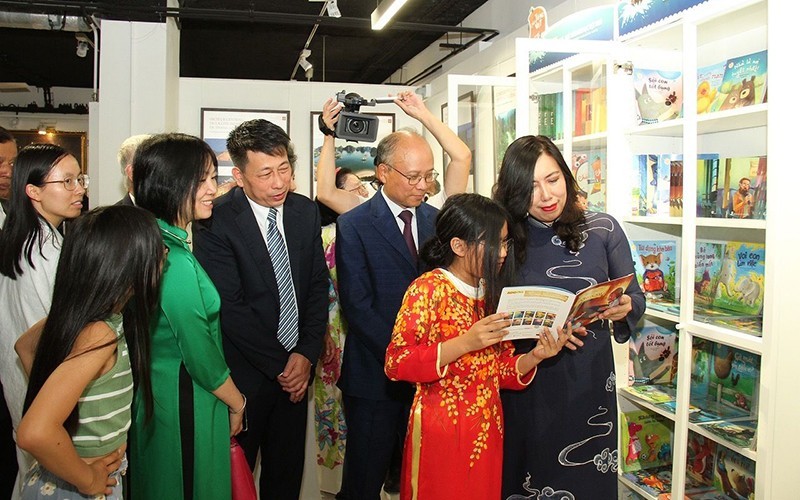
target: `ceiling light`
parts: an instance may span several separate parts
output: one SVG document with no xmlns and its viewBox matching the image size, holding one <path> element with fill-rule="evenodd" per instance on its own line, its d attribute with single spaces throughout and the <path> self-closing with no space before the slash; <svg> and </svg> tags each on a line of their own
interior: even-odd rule
<svg viewBox="0 0 800 500">
<path fill-rule="evenodd" d="M 303 49 L 301 52 L 298 63 L 303 69 L 304 71 L 308 72 L 312 68 L 312 64 L 307 60 L 311 53 L 310 49 Z"/>
<path fill-rule="evenodd" d="M 83 33 L 75 33 L 75 37 L 77 42 L 76 50 L 76 54 L 78 57 L 83 58 L 87 56 L 89 48 L 94 48 L 94 43 Z"/>
<path fill-rule="evenodd" d="M 331 17 L 337 18 L 341 17 L 341 13 L 339 9 L 337 4 L 337 0 L 327 0 L 326 5 L 327 14 Z"/>
<path fill-rule="evenodd" d="M 77 43 L 76 52 L 77 57 L 85 58 L 88 52 L 89 46 L 87 45 L 89 44 L 84 41 L 79 40 Z"/>
<path fill-rule="evenodd" d="M 373 30 L 382 30 L 391 19 L 408 0 L 383 0 L 371 14 L 371 25 Z"/>
</svg>

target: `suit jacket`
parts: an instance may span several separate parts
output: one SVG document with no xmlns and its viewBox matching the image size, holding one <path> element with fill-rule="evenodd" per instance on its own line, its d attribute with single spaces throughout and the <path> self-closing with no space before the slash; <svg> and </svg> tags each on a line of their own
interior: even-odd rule
<svg viewBox="0 0 800 500">
<path fill-rule="evenodd" d="M 282 372 L 290 355 L 277 339 L 279 308 L 278 286 L 263 234 L 242 189 L 238 187 L 216 200 L 212 218 L 194 225 L 194 253 L 214 283 L 221 297 L 221 322 L 225 355 L 235 383 L 241 390 L 251 393 L 267 378 L 274 379 Z M 283 224 L 299 315 L 299 340 L 292 352 L 300 353 L 315 364 L 320 354 L 328 316 L 328 272 L 324 259 L 321 238 L 319 211 L 309 198 L 289 192 L 283 207 Z"/>
<path fill-rule="evenodd" d="M 412 391 L 408 383 L 389 381 L 384 372 L 385 354 L 402 300 L 408 286 L 425 270 L 422 262 L 415 266 L 396 221 L 383 196 L 377 194 L 365 203 L 340 216 L 337 221 L 336 256 L 340 303 L 348 325 L 341 376 L 338 384 L 344 394 L 375 400 L 398 399 Z M 434 235 L 434 224 L 438 210 L 424 203 L 416 209 L 419 248 Z"/>
<path fill-rule="evenodd" d="M 115 205 L 130 206 L 135 206 L 135 204 L 132 199 L 130 194 L 126 193 L 124 197 L 114 204 Z"/>
</svg>

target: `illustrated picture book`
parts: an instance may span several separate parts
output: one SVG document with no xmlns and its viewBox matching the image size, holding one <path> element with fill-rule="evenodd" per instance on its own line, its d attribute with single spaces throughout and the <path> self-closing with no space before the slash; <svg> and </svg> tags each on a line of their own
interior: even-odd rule
<svg viewBox="0 0 800 500">
<path fill-rule="evenodd" d="M 696 306 L 710 307 L 715 295 L 721 269 L 725 246 L 724 242 L 705 240 L 696 240 L 695 258 L 694 297 Z"/>
<path fill-rule="evenodd" d="M 719 154 L 709 153 L 709 154 L 697 154 L 697 208 L 696 215 L 699 217 L 718 217 L 717 210 L 719 159 Z"/>
<path fill-rule="evenodd" d="M 719 421 L 699 424 L 706 430 L 742 448 L 755 449 L 756 422 L 755 418 L 750 420 L 733 422 L 725 421 Z"/>
<path fill-rule="evenodd" d="M 740 157 L 720 159 L 716 182 L 718 191 L 716 198 L 717 208 L 714 216 L 720 217 L 765 219 L 766 212 L 767 156 L 755 156 L 753 157 Z"/>
<path fill-rule="evenodd" d="M 722 99 L 722 95 L 719 91 L 722 84 L 725 73 L 726 62 L 722 61 L 714 64 L 699 68 L 697 71 L 697 114 L 704 114 L 718 109 Z"/>
<path fill-rule="evenodd" d="M 677 118 L 682 115 L 683 93 L 682 76 L 679 71 L 666 71 L 636 68 L 633 73 L 633 82 L 636 104 L 636 123 L 641 125 L 658 123 Z"/>
<path fill-rule="evenodd" d="M 589 211 L 604 212 L 606 209 L 606 155 L 604 151 L 596 150 L 591 150 L 587 151 L 573 152 L 572 157 L 572 171 L 580 189 L 585 192 Z"/>
<path fill-rule="evenodd" d="M 620 426 L 622 437 L 622 455 L 624 459 L 620 461 L 620 467 L 623 472 L 650 468 L 670 464 L 672 456 L 672 422 L 662 415 L 644 410 L 633 410 L 620 413 Z"/>
<path fill-rule="evenodd" d="M 739 500 L 747 500 L 754 498 L 755 484 L 755 462 L 722 446 L 717 446 L 714 475 L 714 485 L 717 490 L 720 491 L 732 499 Z"/>
<path fill-rule="evenodd" d="M 633 331 L 629 340 L 629 384 L 663 384 L 670 385 L 674 384 L 677 368 L 676 364 L 677 340 L 678 332 L 673 328 L 667 328 L 649 320 L 645 319 L 642 325 Z"/>
<path fill-rule="evenodd" d="M 765 245 L 760 243 L 738 242 L 731 241 L 726 243 L 720 264 L 712 306 L 745 315 L 760 315 L 762 310 L 764 294 Z"/>
<path fill-rule="evenodd" d="M 633 156 L 633 176 L 634 180 L 633 191 L 633 198 L 634 202 L 633 215 L 643 216 L 656 214 L 658 203 L 657 192 L 659 161 L 659 155 L 651 154 L 642 154 Z"/>
<path fill-rule="evenodd" d="M 765 102 L 766 94 L 767 64 L 767 50 L 729 59 L 725 65 L 725 71 L 719 91 L 722 95 L 722 99 L 719 105 L 719 111 L 744 107 Z"/>
<path fill-rule="evenodd" d="M 756 388 L 758 384 L 760 369 L 760 357 L 755 354 L 723 344 L 714 344 L 712 366 L 712 370 L 710 374 L 709 393 L 709 399 L 750 412 L 754 410 L 755 398 L 757 397 Z"/>
<path fill-rule="evenodd" d="M 593 285 L 582 290 L 576 294 L 561 288 L 546 286 L 521 286 L 504 288 L 498 303 L 497 312 L 506 312 L 510 314 L 511 325 L 505 340 L 524 338 L 537 338 L 544 328 L 549 328 L 553 338 L 557 338 L 556 329 L 564 326 L 567 322 L 571 322 L 574 327 L 585 326 L 596 320 L 600 313 L 618 304 L 634 277 L 633 273 L 625 276 Z"/>
<path fill-rule="evenodd" d="M 636 277 L 639 284 L 648 301 L 660 301 L 674 303 L 677 299 L 676 294 L 677 240 L 631 240 L 631 244 Z"/>
</svg>

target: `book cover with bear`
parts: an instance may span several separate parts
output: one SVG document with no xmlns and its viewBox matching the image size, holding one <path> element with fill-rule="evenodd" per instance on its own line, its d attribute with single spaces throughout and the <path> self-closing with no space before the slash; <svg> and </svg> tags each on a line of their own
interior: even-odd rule
<svg viewBox="0 0 800 500">
<path fill-rule="evenodd" d="M 725 72 L 719 90 L 721 97 L 718 101 L 718 108 L 710 111 L 724 111 L 766 102 L 767 60 L 767 50 L 729 59 L 725 65 Z"/>
</svg>

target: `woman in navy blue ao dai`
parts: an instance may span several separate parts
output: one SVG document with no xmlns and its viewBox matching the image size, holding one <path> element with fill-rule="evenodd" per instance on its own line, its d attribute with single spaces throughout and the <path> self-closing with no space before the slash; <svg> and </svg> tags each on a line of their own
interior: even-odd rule
<svg viewBox="0 0 800 500">
<path fill-rule="evenodd" d="M 635 280 L 628 288 L 619 305 L 604 312 L 601 320 L 588 324 L 582 347 L 574 351 L 568 349 L 541 363 L 536 383 L 522 391 L 502 394 L 506 428 L 504 452 L 503 498 L 555 497 L 563 499 L 613 499 L 617 497 L 617 435 L 616 384 L 610 336 L 621 343 L 626 341 L 645 309 L 644 297 Z M 593 284 L 632 273 L 634 269 L 628 241 L 619 223 L 609 214 L 585 212 L 577 205 L 575 180 L 561 154 L 548 138 L 541 136 L 527 136 L 518 139 L 508 148 L 501 167 L 495 196 L 507 209 L 516 223 L 514 229 L 515 249 L 519 262 L 518 285 L 550 285 L 575 292 Z M 528 352 L 535 341 L 516 341 L 517 352 Z"/>
</svg>

